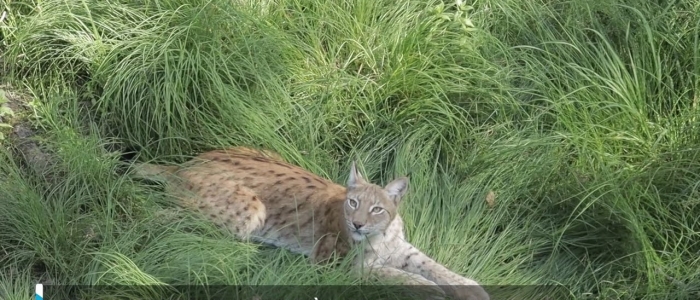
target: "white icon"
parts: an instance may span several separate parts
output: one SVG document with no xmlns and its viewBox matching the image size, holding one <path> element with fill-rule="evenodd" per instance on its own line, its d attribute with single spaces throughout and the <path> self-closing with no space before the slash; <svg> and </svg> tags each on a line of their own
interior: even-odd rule
<svg viewBox="0 0 700 300">
<path fill-rule="evenodd" d="M 43 300 L 43 284 L 36 284 L 35 291 L 35 299 L 38 300 Z"/>
</svg>

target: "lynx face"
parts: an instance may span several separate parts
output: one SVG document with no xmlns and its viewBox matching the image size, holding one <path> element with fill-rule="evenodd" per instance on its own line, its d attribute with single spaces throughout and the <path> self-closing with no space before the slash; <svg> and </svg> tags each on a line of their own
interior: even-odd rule
<svg viewBox="0 0 700 300">
<path fill-rule="evenodd" d="M 354 240 L 359 241 L 375 235 L 383 233 L 394 219 L 397 213 L 398 207 L 402 197 L 406 193 L 408 186 L 408 178 L 404 177 L 398 178 L 393 181 L 383 188 L 374 184 L 366 182 L 357 171 L 353 161 L 347 185 L 347 195 L 344 207 L 346 225 L 351 236 Z"/>
</svg>

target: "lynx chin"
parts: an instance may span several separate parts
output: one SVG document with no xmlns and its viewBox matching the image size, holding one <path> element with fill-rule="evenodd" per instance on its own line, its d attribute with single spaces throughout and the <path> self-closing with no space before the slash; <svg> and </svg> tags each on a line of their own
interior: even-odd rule
<svg viewBox="0 0 700 300">
<path fill-rule="evenodd" d="M 230 230 L 236 238 L 268 244 L 308 256 L 313 263 L 325 263 L 335 256 L 344 257 L 352 250 L 359 254 L 354 257 L 354 265 L 359 275 L 375 274 L 381 277 L 397 279 L 404 284 L 428 286 L 440 295 L 458 299 L 489 300 L 489 295 L 477 282 L 451 271 L 423 253 L 405 239 L 402 220 L 398 213 L 401 201 L 408 189 L 409 181 L 407 177 L 396 178 L 383 187 L 367 182 L 352 163 L 346 188 L 287 162 L 275 153 L 244 147 L 234 147 L 206 152 L 179 166 L 171 165 L 137 164 L 134 168 L 136 176 L 166 183 L 166 192 L 179 200 L 181 206 L 199 211 L 213 222 Z"/>
</svg>

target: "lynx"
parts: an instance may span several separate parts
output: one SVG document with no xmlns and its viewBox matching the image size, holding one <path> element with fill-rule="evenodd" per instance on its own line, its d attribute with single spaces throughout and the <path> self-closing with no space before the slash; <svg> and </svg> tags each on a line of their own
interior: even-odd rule
<svg viewBox="0 0 700 300">
<path fill-rule="evenodd" d="M 398 213 L 399 206 L 408 189 L 409 180 L 406 176 L 395 179 L 383 187 L 367 182 L 352 163 L 346 188 L 287 162 L 277 154 L 244 147 L 232 148 L 205 152 L 180 166 L 172 165 L 138 164 L 135 168 L 135 175 L 166 182 L 166 192 L 178 198 L 183 206 L 199 211 L 215 223 L 228 229 L 238 238 L 281 247 L 308 257 L 312 263 L 327 263 L 333 256 L 344 257 L 353 249 L 361 254 L 354 257 L 353 265 L 360 275 L 376 274 L 382 277 L 399 279 L 405 284 L 430 286 L 441 294 L 460 299 L 489 300 L 489 295 L 476 281 L 460 276 L 424 254 L 405 239 L 402 220 Z"/>
</svg>

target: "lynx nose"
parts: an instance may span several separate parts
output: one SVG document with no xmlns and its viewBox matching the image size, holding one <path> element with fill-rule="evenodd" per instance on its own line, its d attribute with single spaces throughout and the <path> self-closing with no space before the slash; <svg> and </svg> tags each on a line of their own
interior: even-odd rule
<svg viewBox="0 0 700 300">
<path fill-rule="evenodd" d="M 354 222 L 352 223 L 355 229 L 358 230 L 365 225 L 357 222 Z"/>
</svg>

